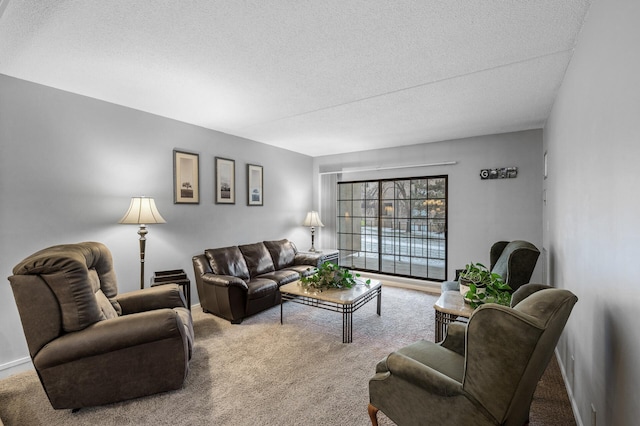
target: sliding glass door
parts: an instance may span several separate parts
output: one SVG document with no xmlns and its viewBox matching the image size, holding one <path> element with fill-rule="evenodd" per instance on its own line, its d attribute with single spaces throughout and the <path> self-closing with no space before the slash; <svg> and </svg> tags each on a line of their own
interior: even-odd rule
<svg viewBox="0 0 640 426">
<path fill-rule="evenodd" d="M 446 279 L 447 245 L 447 176 L 442 176 L 338 183 L 338 248 L 340 252 L 340 264 L 350 268 L 423 279 L 442 280 Z"/>
</svg>

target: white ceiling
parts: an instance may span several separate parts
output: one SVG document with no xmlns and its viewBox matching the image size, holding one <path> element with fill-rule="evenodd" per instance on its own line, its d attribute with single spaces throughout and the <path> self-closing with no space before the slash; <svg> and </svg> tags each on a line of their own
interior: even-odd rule
<svg viewBox="0 0 640 426">
<path fill-rule="evenodd" d="M 247 138 L 313 156 L 404 145 L 544 127 L 592 0 L 316 0 L 192 0 L 188 1 L 116 0 L 0 0 L 0 73 Z"/>
</svg>

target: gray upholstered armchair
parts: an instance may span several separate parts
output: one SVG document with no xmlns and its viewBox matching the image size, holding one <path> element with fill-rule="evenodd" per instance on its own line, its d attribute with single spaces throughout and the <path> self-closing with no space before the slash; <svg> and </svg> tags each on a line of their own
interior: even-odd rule
<svg viewBox="0 0 640 426">
<path fill-rule="evenodd" d="M 193 339 L 193 332 L 191 316 L 177 285 L 165 285 L 118 295 L 117 284 L 110 251 L 103 244 L 91 242 L 50 247 L 33 254 L 18 264 L 9 278 L 21 319 L 31 358 L 47 396 L 55 409 L 78 408 L 105 404 L 180 388 L 187 374 Z"/>
<path fill-rule="evenodd" d="M 449 325 L 447 336 L 443 342 L 435 343 L 422 340 L 392 353 L 378 363 L 375 374 L 369 383 L 370 402 L 369 412 L 373 426 L 377 425 L 377 411 L 380 410 L 399 425 L 522 425 L 526 423 L 532 398 L 538 382 L 547 366 L 559 338 L 577 298 L 574 294 L 566 290 L 546 288 L 536 284 L 528 284 L 520 288 L 513 297 L 520 302 L 512 308 L 494 304 L 485 304 L 475 310 L 466 324 L 456 322 Z"/>
<path fill-rule="evenodd" d="M 520 286 L 529 282 L 535 268 L 540 252 L 534 245 L 528 242 L 519 240 L 509 242 L 505 241 L 500 241 L 493 244 L 490 250 L 490 268 L 491 272 L 501 275 L 503 281 L 509 285 L 513 291 L 517 290 Z M 459 290 L 459 283 L 456 276 L 456 281 L 444 281 L 441 286 L 442 292 L 452 290 Z"/>
</svg>

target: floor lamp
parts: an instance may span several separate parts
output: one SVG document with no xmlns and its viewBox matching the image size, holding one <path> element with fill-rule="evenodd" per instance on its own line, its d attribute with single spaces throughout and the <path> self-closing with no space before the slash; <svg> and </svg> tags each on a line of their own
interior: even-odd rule
<svg viewBox="0 0 640 426">
<path fill-rule="evenodd" d="M 140 240 L 140 288 L 144 289 L 144 271 L 146 234 L 148 233 L 146 228 L 147 224 L 161 224 L 166 222 L 157 210 L 154 199 L 142 196 L 143 197 L 132 197 L 129 209 L 119 222 L 122 224 L 139 224 L 138 234 L 140 235 L 139 242 Z"/>
<path fill-rule="evenodd" d="M 311 228 L 311 247 L 308 252 L 316 252 L 314 245 L 314 237 L 315 227 L 319 226 L 322 227 L 324 226 L 320 219 L 319 215 L 317 211 L 311 211 L 307 213 L 307 214 L 303 223 L 303 226 Z"/>
</svg>

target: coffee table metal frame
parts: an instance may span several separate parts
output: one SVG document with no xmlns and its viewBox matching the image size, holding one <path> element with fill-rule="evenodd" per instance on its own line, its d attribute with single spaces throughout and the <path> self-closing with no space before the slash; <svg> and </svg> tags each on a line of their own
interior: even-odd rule
<svg viewBox="0 0 640 426">
<path fill-rule="evenodd" d="M 353 337 L 353 313 L 372 299 L 377 298 L 377 315 L 381 315 L 381 303 L 382 287 L 380 282 L 376 280 L 371 280 L 371 284 L 367 286 L 359 282 L 356 287 L 349 289 L 333 289 L 323 290 L 322 292 L 310 291 L 302 287 L 298 281 L 284 285 L 280 287 L 281 295 L 281 319 L 281 324 L 283 324 L 283 305 L 285 301 L 290 301 L 296 303 L 342 313 L 343 321 L 343 343 L 352 343 Z"/>
<path fill-rule="evenodd" d="M 439 342 L 444 339 L 449 324 L 455 321 L 459 321 L 459 317 L 467 319 L 470 317 L 474 309 L 467 303 L 465 303 L 464 299 L 459 291 L 445 291 L 439 298 L 434 305 L 435 313 L 435 342 Z"/>
</svg>

